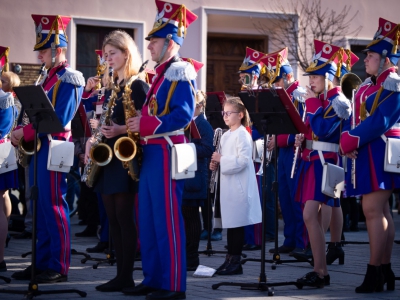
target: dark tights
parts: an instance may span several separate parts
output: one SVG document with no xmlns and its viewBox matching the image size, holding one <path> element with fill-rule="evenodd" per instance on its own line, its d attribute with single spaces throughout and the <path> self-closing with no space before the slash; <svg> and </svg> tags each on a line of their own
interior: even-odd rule
<svg viewBox="0 0 400 300">
<path fill-rule="evenodd" d="M 198 257 L 198 251 L 200 239 L 201 229 L 201 222 L 199 212 L 199 206 L 190 206 L 182 205 L 182 212 L 185 224 L 186 242 L 186 249 L 187 259 L 190 259 Z"/>
<path fill-rule="evenodd" d="M 242 253 L 242 248 L 244 243 L 245 233 L 245 227 L 238 227 L 236 228 L 229 228 L 227 231 L 228 254 L 233 255 L 241 255 Z"/>
<path fill-rule="evenodd" d="M 116 253 L 117 271 L 117 275 L 111 282 L 115 285 L 128 286 L 134 283 L 132 277 L 137 240 L 137 232 L 134 220 L 134 203 L 135 195 L 128 193 L 115 193 L 117 194 L 106 195 L 102 195 L 103 201 L 108 218 L 111 232 L 112 240 Z"/>
</svg>

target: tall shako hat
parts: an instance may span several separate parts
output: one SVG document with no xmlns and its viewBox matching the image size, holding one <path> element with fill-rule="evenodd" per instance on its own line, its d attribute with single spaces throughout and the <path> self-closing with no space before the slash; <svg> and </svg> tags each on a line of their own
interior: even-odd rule
<svg viewBox="0 0 400 300">
<path fill-rule="evenodd" d="M 183 5 L 161 1 L 162 0 L 155 0 L 157 8 L 157 13 L 154 25 L 152 30 L 148 34 L 145 40 L 150 40 L 151 37 L 167 38 L 171 34 L 171 39 L 181 46 L 182 46 L 184 39 L 186 35 L 187 29 L 197 18 L 197 16 Z"/>
<path fill-rule="evenodd" d="M 9 70 L 8 61 L 9 63 L 8 57 L 10 48 L 8 47 L 6 47 L 0 46 L 0 73 L 3 71 L 7 72 Z"/>
<path fill-rule="evenodd" d="M 72 18 L 68 16 L 52 15 L 34 15 L 33 13 L 32 17 L 34 21 L 35 25 L 36 39 L 36 43 L 34 47 L 34 51 L 41 50 L 53 47 L 53 48 L 62 47 L 67 47 L 68 42 L 68 38 L 66 34 L 66 28 Z"/>
<path fill-rule="evenodd" d="M 261 58 L 266 55 L 265 54 L 261 52 L 248 47 L 246 47 L 246 55 L 242 64 L 240 68 L 239 69 L 239 73 L 246 73 L 253 74 L 259 77 L 262 66 L 262 63 L 260 63 Z"/>
<path fill-rule="evenodd" d="M 198 72 L 204 65 L 203 63 L 195 60 L 191 58 L 185 58 L 181 57 L 182 60 L 191 63 L 194 68 L 196 73 L 198 73 Z"/>
<path fill-rule="evenodd" d="M 373 40 L 366 48 L 363 52 L 372 51 L 378 53 L 384 57 L 388 57 L 393 64 L 396 65 L 400 57 L 400 49 L 399 45 L 400 41 L 400 24 L 394 23 L 382 18 L 379 18 L 379 26 L 377 31 L 374 36 Z"/>
<path fill-rule="evenodd" d="M 294 72 L 288 60 L 288 48 L 286 47 L 278 51 L 268 54 L 261 59 L 261 61 L 265 66 L 265 70 L 266 74 L 269 79 L 269 83 L 273 83 L 278 80 L 281 79 L 284 74 L 288 74 Z"/>
<path fill-rule="evenodd" d="M 328 79 L 332 82 L 335 76 L 339 78 L 341 77 L 341 66 L 343 62 L 345 53 L 343 48 L 320 41 L 315 39 L 314 42 L 315 53 L 309 67 L 306 70 L 305 76 L 313 75 L 317 75 L 328 76 Z"/>
</svg>

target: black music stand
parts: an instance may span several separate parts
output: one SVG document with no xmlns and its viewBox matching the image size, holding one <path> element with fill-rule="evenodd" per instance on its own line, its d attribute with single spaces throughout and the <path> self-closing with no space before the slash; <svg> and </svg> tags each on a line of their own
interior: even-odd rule
<svg viewBox="0 0 400 300">
<path fill-rule="evenodd" d="M 305 133 L 306 129 L 296 109 L 290 99 L 285 90 L 280 89 L 267 89 L 254 91 L 254 95 L 251 95 L 247 92 L 240 92 L 239 96 L 248 110 L 253 124 L 258 131 L 263 134 L 265 142 L 267 139 L 267 135 L 272 134 L 276 135 L 281 134 L 290 134 Z M 273 286 L 279 286 L 294 285 L 300 289 L 304 286 L 296 282 L 289 282 L 267 283 L 267 279 L 265 271 L 265 221 L 266 216 L 265 209 L 267 201 L 266 182 L 267 167 L 265 163 L 262 165 L 263 171 L 262 187 L 263 191 L 262 196 L 262 238 L 261 259 L 245 259 L 244 261 L 261 261 L 261 270 L 258 283 L 244 283 L 222 282 L 212 285 L 212 289 L 216 289 L 221 286 L 239 286 L 243 289 L 248 290 L 257 290 L 268 291 L 268 296 L 274 296 Z M 275 244 L 274 263 L 282 262 L 277 251 L 277 238 L 275 239 Z M 272 185 L 276 203 L 278 200 L 278 183 L 276 180 Z M 275 213 L 275 236 L 278 236 L 278 212 L 276 208 Z M 264 142 L 263 154 L 266 158 L 267 146 Z M 275 176 L 277 171 L 277 161 L 275 156 Z M 277 146 L 275 142 L 275 152 Z"/>
<path fill-rule="evenodd" d="M 37 143 L 38 133 L 51 133 L 64 132 L 64 128 L 60 122 L 46 94 L 41 86 L 24 86 L 13 88 L 16 94 L 23 105 L 31 123 L 35 131 L 34 146 L 34 182 L 31 188 L 32 214 L 32 234 L 31 279 L 27 291 L 19 290 L 14 290 L 0 289 L 0 293 L 20 294 L 24 294 L 27 298 L 31 299 L 36 296 L 47 294 L 77 293 L 82 297 L 86 297 L 87 293 L 76 289 L 55 290 L 45 291 L 40 291 L 38 284 L 35 279 L 36 257 L 36 219 L 38 194 L 37 179 Z"/>
</svg>

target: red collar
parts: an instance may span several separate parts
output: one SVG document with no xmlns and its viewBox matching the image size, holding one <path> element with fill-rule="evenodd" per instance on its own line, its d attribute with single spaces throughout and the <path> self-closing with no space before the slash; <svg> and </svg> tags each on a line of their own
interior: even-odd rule
<svg viewBox="0 0 400 300">
<path fill-rule="evenodd" d="M 377 84 L 375 85 L 381 86 L 386 79 L 389 75 L 391 73 L 396 72 L 396 68 L 395 67 L 391 67 L 384 71 L 382 73 L 378 75 L 376 82 Z"/>
<path fill-rule="evenodd" d="M 327 92 L 327 99 L 328 99 L 334 96 L 335 95 L 337 95 L 340 91 L 341 93 L 341 88 L 342 87 L 338 86 L 336 87 L 335 87 L 331 89 Z M 320 100 L 324 100 L 324 93 L 321 93 L 319 96 L 319 98 Z"/>
<path fill-rule="evenodd" d="M 287 95 L 291 95 L 294 91 L 299 85 L 299 83 L 297 79 L 296 81 L 295 81 L 289 85 L 287 89 L 286 88 L 286 92 L 289 94 Z"/>
</svg>

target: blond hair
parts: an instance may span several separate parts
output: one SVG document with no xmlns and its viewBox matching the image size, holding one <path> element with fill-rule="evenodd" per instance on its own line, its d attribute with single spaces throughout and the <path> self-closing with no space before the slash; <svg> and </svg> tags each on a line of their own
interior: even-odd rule
<svg viewBox="0 0 400 300">
<path fill-rule="evenodd" d="M 13 72 L 9 71 L 7 72 L 3 72 L 1 76 L 5 77 L 9 82 L 10 91 L 4 91 L 7 92 L 12 92 L 14 87 L 18 87 L 19 86 L 21 82 L 19 76 Z"/>
<path fill-rule="evenodd" d="M 127 55 L 127 59 L 125 65 L 124 73 L 124 77 L 126 80 L 133 76 L 138 74 L 141 66 L 142 66 L 142 61 L 141 56 L 137 47 L 133 39 L 129 34 L 122 30 L 115 30 L 108 34 L 105 38 L 103 42 L 102 48 L 103 54 L 105 51 L 105 46 L 108 45 L 112 46 L 120 50 Z M 105 81 L 108 85 L 110 81 L 108 71 L 106 71 L 104 77 Z M 138 76 L 143 80 L 145 79 L 145 74 L 143 73 Z"/>
<path fill-rule="evenodd" d="M 224 105 L 228 104 L 234 106 L 237 110 L 238 111 L 243 113 L 243 117 L 241 120 L 241 124 L 246 127 L 250 126 L 250 117 L 246 108 L 243 103 L 239 97 L 227 97 L 224 103 Z"/>
</svg>

